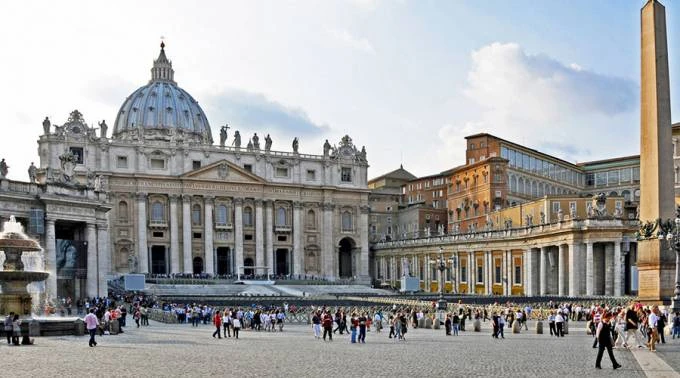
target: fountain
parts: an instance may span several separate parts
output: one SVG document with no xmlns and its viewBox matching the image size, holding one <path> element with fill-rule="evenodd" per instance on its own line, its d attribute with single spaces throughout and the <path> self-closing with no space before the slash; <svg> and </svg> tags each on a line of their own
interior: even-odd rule
<svg viewBox="0 0 680 378">
<path fill-rule="evenodd" d="M 0 273 L 0 314 L 8 314 L 12 312 L 26 318 L 31 316 L 32 302 L 32 297 L 27 288 L 28 283 L 44 281 L 50 273 L 34 271 L 24 271 L 24 264 L 21 259 L 24 252 L 43 251 L 38 242 L 27 237 L 22 226 L 12 215 L 9 221 L 4 223 L 3 230 L 0 234 L 0 251 L 4 251 L 5 257 L 3 269 Z M 31 344 L 28 335 L 24 336 L 22 344 Z"/>
</svg>

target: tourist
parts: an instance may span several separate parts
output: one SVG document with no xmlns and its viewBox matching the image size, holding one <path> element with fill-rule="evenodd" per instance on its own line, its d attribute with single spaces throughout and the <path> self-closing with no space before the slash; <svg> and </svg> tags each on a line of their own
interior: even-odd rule
<svg viewBox="0 0 680 378">
<path fill-rule="evenodd" d="M 630 345 L 629 340 L 632 335 L 637 343 L 638 348 L 645 348 L 642 344 L 642 340 L 640 339 L 639 326 L 639 319 L 638 314 L 634 307 L 632 302 L 626 311 L 625 319 L 626 321 L 626 336 L 624 342 L 626 345 Z"/>
<path fill-rule="evenodd" d="M 107 308 L 104 314 L 104 335 L 110 335 L 110 326 L 112 318 L 112 314 L 110 310 L 110 309 Z"/>
<path fill-rule="evenodd" d="M 499 330 L 499 334 L 502 339 L 504 339 L 504 330 L 506 321 L 504 316 L 499 316 L 499 324 L 498 328 Z"/>
<path fill-rule="evenodd" d="M 562 312 L 558 310 L 556 313 L 555 318 L 555 324 L 556 332 L 555 332 L 557 337 L 564 337 L 564 327 L 565 317 Z"/>
<path fill-rule="evenodd" d="M 403 341 L 407 340 L 405 339 L 405 335 L 407 332 L 408 324 L 406 315 L 404 314 L 402 314 L 399 319 L 401 323 L 401 340 Z"/>
<path fill-rule="evenodd" d="M 232 320 L 233 327 L 233 331 L 235 339 L 238 339 L 240 328 L 241 330 L 241 319 L 238 317 L 237 317 Z"/>
<path fill-rule="evenodd" d="M 674 318 L 673 316 L 672 325 L 672 338 L 675 339 L 677 335 L 680 339 L 680 312 L 676 312 Z"/>
<path fill-rule="evenodd" d="M 282 311 L 277 310 L 276 314 L 275 312 L 276 319 L 276 323 L 278 327 L 279 332 L 282 332 L 283 330 L 285 317 L 285 313 Z"/>
<path fill-rule="evenodd" d="M 596 365 L 594 366 L 598 369 L 601 369 L 601 362 L 605 348 L 607 351 L 610 359 L 613 365 L 613 369 L 617 369 L 621 367 L 616 360 L 614 356 L 612 348 L 612 344 L 610 324 L 610 315 L 608 312 L 603 315 L 602 319 L 598 323 L 598 325 L 595 337 L 599 342 L 599 348 L 596 360 Z"/>
<path fill-rule="evenodd" d="M 394 334 L 395 340 L 400 340 L 402 339 L 402 335 L 401 331 L 402 327 L 402 324 L 400 319 L 401 313 L 397 313 L 393 320 L 393 325 L 395 336 Z"/>
<path fill-rule="evenodd" d="M 657 309 L 657 314 L 658 318 L 656 331 L 659 339 L 662 344 L 665 344 L 665 340 L 664 329 L 666 325 L 666 318 L 665 314 L 658 310 Z"/>
<path fill-rule="evenodd" d="M 5 320 L 4 321 L 4 330 L 7 340 L 8 345 L 11 344 L 13 326 L 12 321 L 13 323 L 14 312 L 10 312 L 10 314 L 6 316 Z"/>
<path fill-rule="evenodd" d="M 359 321 L 356 313 L 352 313 L 350 320 L 350 342 L 352 343 L 356 343 L 357 335 L 357 329 L 359 325 Z"/>
<path fill-rule="evenodd" d="M 227 308 L 225 308 L 223 316 L 223 329 L 224 337 L 227 338 L 227 337 L 231 337 L 231 326 L 232 322 L 231 311 Z"/>
<path fill-rule="evenodd" d="M 445 324 L 445 332 L 446 336 L 450 336 L 451 334 L 452 322 L 450 313 L 446 315 Z"/>
<path fill-rule="evenodd" d="M 95 334 L 98 327 L 99 322 L 95 314 L 94 308 L 90 308 L 89 313 L 85 316 L 84 320 L 86 324 L 86 327 L 90 335 L 89 344 L 90 347 L 93 347 L 97 345 L 97 343 L 95 340 Z"/>
<path fill-rule="evenodd" d="M 616 339 L 613 348 L 615 349 L 621 347 L 627 348 L 628 346 L 626 343 L 625 328 L 626 324 L 625 317 L 626 312 L 625 309 L 621 309 L 616 317 L 615 326 L 616 335 Z"/>
<path fill-rule="evenodd" d="M 395 339 L 397 337 L 395 331 L 395 329 L 394 316 L 390 315 L 388 319 L 388 323 L 390 327 L 389 338 L 391 339 L 394 335 Z"/>
<path fill-rule="evenodd" d="M 555 322 L 555 315 L 554 311 L 551 311 L 548 317 L 548 321 L 550 333 L 551 336 L 555 335 L 556 337 L 557 335 L 557 334 Z"/>
<path fill-rule="evenodd" d="M 15 314 L 12 319 L 12 343 L 16 346 L 20 345 L 19 339 L 21 335 L 21 321 L 18 314 Z"/>
<path fill-rule="evenodd" d="M 136 324 L 137 328 L 141 327 L 140 326 L 140 322 L 141 314 L 139 307 L 135 307 L 133 314 L 133 318 Z"/>
<path fill-rule="evenodd" d="M 659 340 L 658 331 L 658 324 L 659 320 L 658 311 L 658 307 L 654 306 L 648 316 L 647 322 L 649 338 L 648 347 L 651 352 L 656 352 L 656 344 Z"/>
<path fill-rule="evenodd" d="M 377 333 L 380 333 L 382 328 L 382 313 L 379 311 L 375 313 L 374 317 L 374 321 L 375 329 Z"/>
<path fill-rule="evenodd" d="M 459 328 L 460 318 L 458 314 L 459 313 L 454 312 L 453 314 L 452 321 L 452 329 L 454 337 L 459 335 Z"/>
<path fill-rule="evenodd" d="M 315 338 L 316 340 L 320 339 L 321 335 L 321 319 L 319 311 L 317 311 L 313 313 L 312 320 L 312 327 L 314 332 Z"/>
<path fill-rule="evenodd" d="M 324 342 L 326 339 L 327 334 L 329 338 L 329 341 L 332 341 L 333 328 L 333 321 L 332 317 L 328 311 L 328 309 L 323 315 L 322 319 L 323 333 L 323 338 Z"/>
<path fill-rule="evenodd" d="M 602 318 L 602 314 L 599 310 L 599 309 L 596 308 L 592 310 L 591 315 L 592 318 L 590 324 L 591 334 L 592 334 L 594 338 L 594 342 L 593 343 L 592 348 L 597 348 L 598 346 L 598 337 L 596 336 L 597 332 L 597 330 L 601 322 Z"/>
<path fill-rule="evenodd" d="M 365 343 L 365 341 L 367 326 L 368 320 L 365 312 L 358 318 L 359 332 L 358 342 L 363 343 Z"/>
<path fill-rule="evenodd" d="M 499 330 L 499 317 L 496 312 L 493 312 L 492 315 L 491 319 L 492 327 L 492 338 L 498 338 Z"/>
</svg>

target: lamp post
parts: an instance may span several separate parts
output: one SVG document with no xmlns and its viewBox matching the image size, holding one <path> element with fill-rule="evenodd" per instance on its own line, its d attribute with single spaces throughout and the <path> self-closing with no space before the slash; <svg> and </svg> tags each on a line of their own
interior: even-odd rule
<svg viewBox="0 0 680 378">
<path fill-rule="evenodd" d="M 446 269 L 446 261 L 443 255 L 443 249 L 441 246 L 439 249 L 439 257 L 437 261 L 431 262 L 437 264 L 437 268 L 440 272 L 439 286 L 439 290 L 438 309 L 442 311 L 445 311 L 447 307 L 447 302 L 444 298 L 443 294 L 444 280 L 444 272 Z"/>
<path fill-rule="evenodd" d="M 680 312 L 680 205 L 676 210 L 676 216 L 673 229 L 668 231 L 665 236 L 669 247 L 673 249 L 676 255 L 676 263 L 675 284 L 674 295 L 672 299 L 672 310 L 674 314 Z"/>
</svg>

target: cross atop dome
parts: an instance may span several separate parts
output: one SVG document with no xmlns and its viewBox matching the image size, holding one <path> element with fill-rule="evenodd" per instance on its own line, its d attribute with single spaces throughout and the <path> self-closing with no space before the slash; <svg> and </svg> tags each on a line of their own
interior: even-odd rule
<svg viewBox="0 0 680 378">
<path fill-rule="evenodd" d="M 158 57 L 154 62 L 153 66 L 151 70 L 152 75 L 151 82 L 156 81 L 168 81 L 174 83 L 174 71 L 172 67 L 172 62 L 167 58 L 164 50 L 165 44 L 163 40 L 162 40 L 160 45 L 161 49 L 160 53 Z"/>
</svg>

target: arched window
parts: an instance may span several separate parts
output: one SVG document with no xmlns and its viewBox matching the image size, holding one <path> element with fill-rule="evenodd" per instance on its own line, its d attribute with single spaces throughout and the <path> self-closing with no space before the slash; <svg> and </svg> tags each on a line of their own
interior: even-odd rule
<svg viewBox="0 0 680 378">
<path fill-rule="evenodd" d="M 313 210 L 309 210 L 307 214 L 306 223 L 307 224 L 307 228 L 314 229 L 316 225 L 316 220 L 315 213 Z"/>
<path fill-rule="evenodd" d="M 201 206 L 197 204 L 194 204 L 192 208 L 192 225 L 197 226 L 201 225 Z"/>
<path fill-rule="evenodd" d="M 216 224 L 222 226 L 226 225 L 227 223 L 227 207 L 224 205 L 218 205 L 215 217 L 216 217 Z"/>
<path fill-rule="evenodd" d="M 152 223 L 165 223 L 165 218 L 164 205 L 160 202 L 157 201 L 152 204 L 151 219 Z"/>
<path fill-rule="evenodd" d="M 123 201 L 120 201 L 118 205 L 118 218 L 121 220 L 127 220 L 128 218 L 128 207 L 127 202 Z"/>
<path fill-rule="evenodd" d="M 286 226 L 287 224 L 287 218 L 286 209 L 280 206 L 277 210 L 276 225 L 279 226 Z"/>
<path fill-rule="evenodd" d="M 343 231 L 352 231 L 352 214 L 348 211 L 344 211 L 342 214 L 341 220 L 342 228 Z"/>
<path fill-rule="evenodd" d="M 251 227 L 253 226 L 253 222 L 252 209 L 249 207 L 245 207 L 243 211 L 243 225 L 247 227 Z"/>
</svg>

